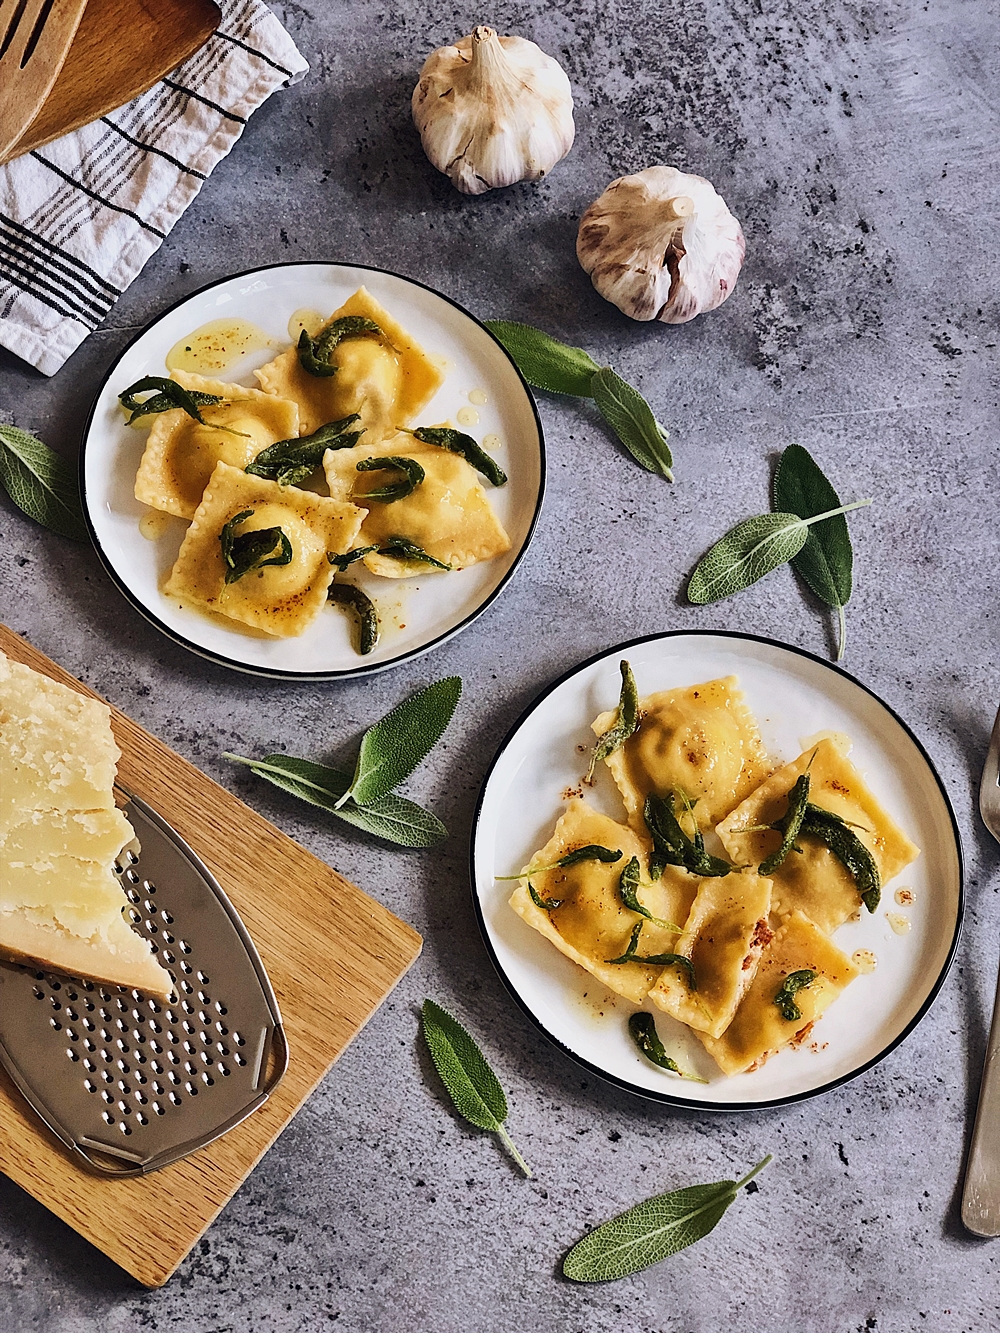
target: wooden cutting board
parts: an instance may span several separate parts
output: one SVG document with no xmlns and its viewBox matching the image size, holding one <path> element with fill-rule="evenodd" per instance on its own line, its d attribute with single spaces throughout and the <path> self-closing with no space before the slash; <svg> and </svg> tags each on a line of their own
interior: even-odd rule
<svg viewBox="0 0 1000 1333">
<path fill-rule="evenodd" d="M 164 1283 L 420 952 L 421 936 L 116 709 L 112 709 L 112 727 L 122 754 L 118 770 L 120 782 L 165 817 L 213 872 L 242 917 L 260 953 L 278 1000 L 291 1055 L 287 1073 L 271 1098 L 239 1126 L 190 1157 L 145 1177 L 114 1179 L 86 1173 L 40 1123 L 0 1068 L 0 1170 L 148 1287 Z M 91 691 L 6 627 L 0 624 L 0 647 L 9 657 L 86 694 Z M 274 893 L 274 867 L 280 867 L 281 895 Z"/>
<path fill-rule="evenodd" d="M 221 14 L 214 0 L 90 0 L 58 77 L 37 115 L 2 161 L 17 157 L 103 116 L 147 90 L 199 48 L 219 25 Z"/>
</svg>

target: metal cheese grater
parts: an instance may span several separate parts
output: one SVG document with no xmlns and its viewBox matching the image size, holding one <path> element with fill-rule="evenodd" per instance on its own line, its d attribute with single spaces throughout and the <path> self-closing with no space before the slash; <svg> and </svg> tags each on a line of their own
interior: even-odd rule
<svg viewBox="0 0 1000 1333">
<path fill-rule="evenodd" d="M 88 981 L 77 981 L 22 965 L 0 964 L 0 1061 L 41 1120 L 91 1169 L 118 1176 L 138 1175 L 163 1167 L 209 1143 L 236 1125 L 266 1100 L 287 1070 L 288 1053 L 277 1002 L 260 958 L 238 914 L 211 873 L 173 829 L 143 801 L 127 793 L 125 813 L 138 836 L 114 865 L 130 904 L 130 923 L 147 939 L 175 982 L 171 1003 Z"/>
</svg>

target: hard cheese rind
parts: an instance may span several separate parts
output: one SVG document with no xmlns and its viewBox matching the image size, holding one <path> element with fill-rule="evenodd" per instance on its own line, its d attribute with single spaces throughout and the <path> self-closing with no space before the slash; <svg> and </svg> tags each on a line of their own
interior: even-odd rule
<svg viewBox="0 0 1000 1333">
<path fill-rule="evenodd" d="M 756 723 L 734 676 L 653 694 L 639 700 L 640 724 L 631 738 L 608 757 L 607 764 L 621 793 L 633 827 L 644 832 L 643 809 L 646 796 L 652 793 L 665 797 L 672 792 L 684 793 L 692 803 L 700 826 L 709 828 L 747 797 L 771 770 Z M 602 713 L 591 726 L 599 737 L 617 721 L 617 709 Z"/>
<path fill-rule="evenodd" d="M 919 851 L 879 804 L 840 746 L 830 739 L 823 739 L 789 764 L 773 773 L 718 826 L 718 834 L 733 861 L 758 864 L 780 844 L 780 834 L 769 829 L 754 833 L 743 830 L 771 824 L 786 812 L 788 792 L 799 776 L 808 770 L 810 778 L 810 801 L 857 826 L 853 830 L 875 857 L 883 883 L 888 882 L 919 855 Z M 856 882 L 832 851 L 816 839 L 805 835 L 799 839 L 800 853 L 790 853 L 771 875 L 774 884 L 772 910 L 781 918 L 799 909 L 828 934 L 859 911 L 860 900 Z"/>
<path fill-rule="evenodd" d="M 129 905 L 113 870 L 114 859 L 134 836 L 128 821 L 115 809 L 113 787 L 119 752 L 112 735 L 108 707 L 0 655 L 0 953 L 60 971 L 169 997 L 173 981 L 154 959 L 148 943 L 130 929 L 121 914 Z"/>
<path fill-rule="evenodd" d="M 611 865 L 592 860 L 530 877 L 530 882 L 542 899 L 563 899 L 563 905 L 551 912 L 540 909 L 531 899 L 527 877 L 520 882 L 509 903 L 527 923 L 553 943 L 566 957 L 584 968 L 614 992 L 640 1004 L 664 969 L 635 963 L 611 964 L 606 960 L 624 955 L 633 929 L 642 918 L 624 906 L 618 891 L 620 874 L 631 857 L 637 856 L 644 879 L 647 867 L 646 847 L 629 828 L 597 812 L 584 801 L 576 798 L 569 803 L 548 843 L 530 859 L 529 865 L 549 865 L 579 847 L 594 844 L 623 852 L 621 860 Z M 668 867 L 659 881 L 640 890 L 640 902 L 658 918 L 679 925 L 687 915 L 699 881 L 676 867 Z M 639 952 L 646 955 L 673 951 L 677 934 L 647 921 L 643 926 Z"/>
</svg>

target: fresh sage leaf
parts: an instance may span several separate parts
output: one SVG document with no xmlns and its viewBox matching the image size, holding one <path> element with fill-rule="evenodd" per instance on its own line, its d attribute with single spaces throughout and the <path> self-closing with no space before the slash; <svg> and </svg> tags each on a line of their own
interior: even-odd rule
<svg viewBox="0 0 1000 1333">
<path fill-rule="evenodd" d="M 504 1125 L 509 1110 L 502 1086 L 478 1045 L 462 1024 L 430 999 L 425 999 L 422 1009 L 422 1029 L 433 1063 L 458 1113 L 472 1125 L 497 1135 L 526 1177 L 531 1178 L 531 1171 L 512 1141 Z"/>
<path fill-rule="evenodd" d="M 119 395 L 119 401 L 124 409 L 130 413 L 127 424 L 131 425 L 139 418 L 169 410 L 180 408 L 201 425 L 207 424 L 199 411 L 200 407 L 222 403 L 224 399 L 217 395 L 187 390 L 170 378 L 154 376 L 146 376 L 135 382 Z M 151 394 L 146 399 L 140 399 L 139 394 Z"/>
<path fill-rule="evenodd" d="M 447 829 L 431 812 L 393 793 L 367 807 L 359 807 L 351 800 L 341 802 L 350 785 L 349 775 L 327 767 L 280 753 L 267 755 L 262 759 L 253 759 L 226 752 L 222 757 L 249 767 L 255 774 L 291 794 L 334 815 L 359 829 L 401 846 L 418 849 L 434 845 L 447 838 Z"/>
<path fill-rule="evenodd" d="M 638 696 L 637 687 L 630 665 L 626 659 L 620 663 L 622 682 L 616 722 L 597 741 L 594 747 L 586 781 L 591 780 L 597 763 L 604 760 L 626 742 L 635 732 L 639 724 Z"/>
<path fill-rule="evenodd" d="M 786 1021 L 799 1021 L 802 1016 L 800 1009 L 793 999 L 799 990 L 808 987 L 815 979 L 818 973 L 809 969 L 801 969 L 787 975 L 775 996 L 774 1001 Z"/>
<path fill-rule="evenodd" d="M 407 538 L 400 536 L 392 536 L 388 541 L 378 548 L 380 554 L 404 561 L 409 561 L 426 564 L 445 571 L 451 571 L 452 565 L 437 560 Z"/>
<path fill-rule="evenodd" d="M 864 499 L 803 520 L 793 513 L 773 513 L 756 516 L 740 523 L 715 544 L 697 564 L 688 584 L 688 599 L 695 604 L 711 603 L 744 590 L 798 554 L 805 543 L 810 526 L 827 519 L 872 504 L 872 499 Z"/>
<path fill-rule="evenodd" d="M 403 473 L 401 480 L 389 483 L 379 488 L 362 493 L 357 498 L 366 501 L 374 501 L 390 503 L 407 497 L 424 481 L 426 475 L 422 466 L 414 459 L 402 456 L 371 457 L 358 462 L 356 468 L 358 472 L 393 470 Z"/>
<path fill-rule="evenodd" d="M 332 354 L 339 344 L 348 339 L 369 336 L 384 336 L 378 324 L 364 316 L 345 316 L 330 322 L 314 340 L 304 328 L 301 332 L 297 347 L 299 362 L 303 370 L 315 377 L 332 377 L 338 368 L 332 364 Z"/>
<path fill-rule="evenodd" d="M 235 529 L 253 515 L 254 509 L 247 509 L 237 514 L 225 523 L 220 533 L 220 542 L 225 569 L 225 583 L 229 585 L 250 573 L 270 565 L 282 566 L 290 563 L 293 555 L 292 545 L 281 527 L 274 526 L 237 534 Z"/>
<path fill-rule="evenodd" d="M 386 795 L 410 774 L 438 741 L 451 720 L 460 697 L 462 686 L 460 677 L 452 676 L 434 683 L 399 705 L 364 734 L 349 794 L 359 806 L 366 806 Z"/>
<path fill-rule="evenodd" d="M 362 589 L 353 584 L 333 582 L 328 589 L 328 600 L 352 612 L 356 620 L 358 635 L 357 650 L 362 656 L 371 653 L 377 645 L 380 637 L 380 625 L 376 606 Z"/>
<path fill-rule="evenodd" d="M 531 868 L 516 875 L 494 877 L 499 881 L 519 880 L 528 876 L 568 867 L 587 861 L 599 861 L 606 864 L 614 864 L 622 858 L 623 853 L 619 850 L 614 850 L 598 845 L 586 845 L 569 852 L 550 865 Z"/>
<path fill-rule="evenodd" d="M 244 470 L 249 474 L 275 481 L 281 485 L 301 485 L 321 463 L 325 451 L 353 447 L 365 430 L 350 431 L 346 428 L 360 420 L 358 413 L 324 425 L 310 435 L 276 442 L 262 450 Z"/>
<path fill-rule="evenodd" d="M 639 392 L 608 366 L 595 373 L 592 382 L 592 393 L 597 406 L 605 420 L 638 463 L 648 471 L 664 476 L 669 481 L 673 481 L 672 455 L 668 445 L 668 432 L 655 418 L 649 405 Z"/>
<path fill-rule="evenodd" d="M 758 870 L 763 877 L 769 875 L 779 868 L 794 845 L 799 835 L 809 802 L 810 776 L 807 771 L 799 777 L 789 791 L 786 812 L 773 827 L 782 834 L 780 846 L 760 863 Z"/>
<path fill-rule="evenodd" d="M 553 898 L 543 898 L 538 894 L 533 885 L 529 881 L 528 888 L 529 894 L 534 904 L 540 909 L 546 911 L 553 911 L 559 908 L 565 900 Z"/>
<path fill-rule="evenodd" d="M 407 432 L 422 442 L 438 446 L 463 457 L 472 467 L 483 475 L 496 487 L 502 487 L 508 480 L 507 475 L 499 465 L 471 436 L 450 428 L 436 427 L 423 427 Z"/>
<path fill-rule="evenodd" d="M 605 1223 L 578 1242 L 565 1257 L 562 1267 L 565 1277 L 577 1282 L 610 1281 L 636 1273 L 680 1251 L 709 1234 L 719 1222 L 738 1194 L 772 1159 L 769 1154 L 739 1181 L 724 1181 L 680 1189 L 648 1199 Z"/>
<path fill-rule="evenodd" d="M 13 503 L 26 515 L 43 526 L 70 539 L 84 542 L 89 539 L 83 515 L 76 472 L 70 465 L 33 434 L 9 424 L 0 423 L 0 480 Z"/>
<path fill-rule="evenodd" d="M 328 553 L 327 559 L 338 571 L 343 572 L 352 564 L 368 555 L 379 550 L 377 544 L 353 549 L 342 555 Z"/>
<path fill-rule="evenodd" d="M 680 966 L 687 976 L 690 991 L 696 991 L 697 987 L 694 966 L 691 960 L 683 955 L 672 953 L 665 953 L 649 955 L 638 955 L 637 948 L 644 922 L 640 921 L 632 930 L 626 952 L 618 958 L 604 960 L 608 965 L 621 965 L 634 962 L 641 964 L 667 967 L 675 965 Z"/>
<path fill-rule="evenodd" d="M 844 609 L 852 594 L 853 551 L 847 521 L 843 513 L 838 513 L 810 528 L 804 546 L 792 560 L 792 566 L 818 598 L 837 611 L 839 623 L 837 661 L 843 659 L 846 642 L 846 627 Z M 773 506 L 775 510 L 791 512 L 806 520 L 841 506 L 839 495 L 805 447 L 792 444 L 783 451 L 775 472 L 773 488 Z"/>
<path fill-rule="evenodd" d="M 709 1082 L 694 1074 L 683 1070 L 667 1053 L 658 1035 L 653 1016 L 646 1011 L 638 1011 L 629 1018 L 628 1029 L 634 1043 L 647 1060 L 660 1068 L 676 1074 L 680 1077 L 702 1083 Z"/>
<path fill-rule="evenodd" d="M 879 905 L 881 894 L 881 877 L 877 863 L 869 850 L 847 823 L 832 813 L 811 805 L 806 810 L 801 824 L 800 833 L 811 835 L 822 841 L 841 862 L 854 879 L 862 901 L 869 912 L 873 914 Z"/>
<path fill-rule="evenodd" d="M 592 397 L 592 378 L 601 368 L 584 350 L 565 344 L 536 328 L 522 323 L 509 321 L 487 320 L 484 324 L 506 349 L 529 385 L 546 391 L 587 398 Z"/>
<path fill-rule="evenodd" d="M 626 907 L 646 919 L 676 934 L 683 934 L 683 929 L 672 923 L 656 917 L 638 901 L 637 891 L 640 884 L 640 868 L 638 859 L 633 856 L 623 869 L 619 878 L 619 896 Z"/>
</svg>

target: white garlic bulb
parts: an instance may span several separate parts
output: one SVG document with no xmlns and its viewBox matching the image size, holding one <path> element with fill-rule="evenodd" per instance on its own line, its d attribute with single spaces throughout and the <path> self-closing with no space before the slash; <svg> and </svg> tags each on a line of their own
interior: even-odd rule
<svg viewBox="0 0 1000 1333">
<path fill-rule="evenodd" d="M 599 293 L 633 319 L 681 324 L 725 301 L 735 287 L 746 249 L 741 227 L 709 180 L 668 166 L 654 166 L 614 181 L 583 215 L 578 232 L 577 256 Z"/>
<path fill-rule="evenodd" d="M 523 180 L 538 180 L 567 154 L 574 140 L 573 103 L 569 79 L 560 65 L 532 42 L 516 36 L 499 37 L 493 29 L 482 25 L 453 45 L 440 48 L 427 57 L 412 98 L 412 114 L 429 160 L 463 193 L 478 194 Z"/>
</svg>

